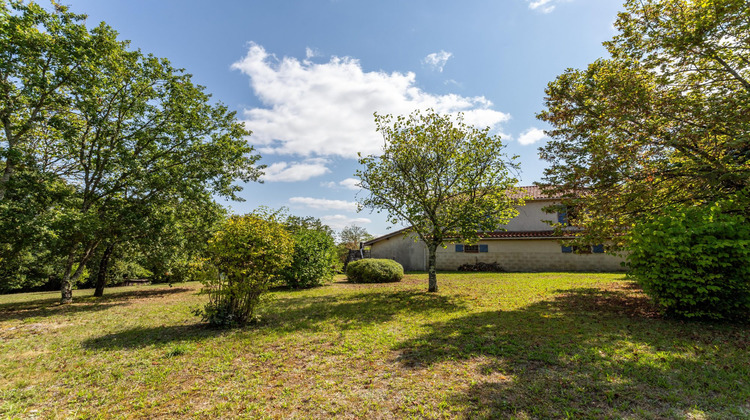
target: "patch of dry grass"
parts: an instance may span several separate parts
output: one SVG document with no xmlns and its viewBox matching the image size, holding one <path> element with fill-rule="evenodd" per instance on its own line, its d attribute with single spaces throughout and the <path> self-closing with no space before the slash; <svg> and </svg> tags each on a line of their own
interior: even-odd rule
<svg viewBox="0 0 750 420">
<path fill-rule="evenodd" d="M 0 296 L 0 414 L 7 417 L 33 418 L 110 417 L 159 418 L 189 417 L 326 418 L 750 418 L 750 330 L 747 325 L 688 323 L 661 318 L 636 286 L 617 275 L 549 273 L 535 274 L 444 273 L 439 276 L 440 294 L 426 294 L 426 275 L 407 275 L 403 282 L 378 285 L 353 285 L 338 279 L 333 285 L 305 291 L 274 291 L 274 300 L 264 308 L 262 324 L 244 329 L 227 331 L 207 329 L 190 311 L 205 303 L 198 284 L 111 289 L 104 299 L 95 299 L 86 291 L 77 292 L 75 305 L 58 306 L 56 293 Z"/>
</svg>

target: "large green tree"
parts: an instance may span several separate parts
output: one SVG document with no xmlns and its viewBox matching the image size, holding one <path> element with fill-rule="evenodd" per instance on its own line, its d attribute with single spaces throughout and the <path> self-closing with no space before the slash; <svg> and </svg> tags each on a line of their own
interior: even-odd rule
<svg viewBox="0 0 750 420">
<path fill-rule="evenodd" d="M 499 136 L 489 134 L 489 128 L 480 129 L 467 125 L 460 114 L 456 118 L 431 111 L 415 111 L 408 116 L 375 115 L 377 130 L 382 133 L 385 142 L 382 155 L 361 157 L 359 161 L 362 166 L 356 173 L 368 195 L 359 203 L 364 207 L 386 211 L 392 223 L 405 222 L 411 225 L 410 232 L 417 235 L 428 248 L 429 292 L 437 292 L 436 259 L 437 248 L 452 240 L 476 241 L 479 231 L 494 231 L 517 214 L 516 206 L 520 202 L 508 193 L 514 190 L 517 180 L 510 174 L 518 168 L 514 158 L 502 153 L 504 146 Z"/>
<path fill-rule="evenodd" d="M 128 49 L 128 42 L 119 41 L 114 30 L 103 23 L 89 31 L 80 16 L 71 14 L 60 6 L 50 13 L 35 5 L 12 2 L 10 9 L 3 3 L 2 25 L 10 32 L 3 37 L 4 59 L 0 64 L 4 79 L 1 94 L 5 95 L 0 117 L 5 126 L 2 144 L 3 166 L 1 197 L 23 197 L 27 191 L 9 191 L 20 168 L 61 181 L 74 190 L 64 201 L 47 205 L 46 210 L 55 209 L 54 228 L 60 253 L 63 258 L 61 280 L 62 303 L 71 302 L 72 288 L 97 250 L 124 238 L 135 238 L 143 228 L 143 220 L 171 203 L 201 199 L 210 193 L 236 199 L 237 181 L 257 180 L 261 168 L 254 164 L 259 158 L 244 138 L 250 134 L 224 105 L 212 103 L 204 88 L 193 83 L 189 74 L 172 67 L 168 61 Z"/>
<path fill-rule="evenodd" d="M 749 204 L 750 168 L 750 9 L 746 0 L 628 0 L 614 25 L 620 33 L 605 44 L 611 56 L 596 61 L 583 70 L 569 69 L 547 86 L 546 108 L 538 117 L 554 127 L 547 132 L 553 139 L 539 150 L 549 164 L 544 181 L 551 190 L 570 194 L 567 204 L 578 208 L 570 222 L 586 228 L 586 240 L 598 243 L 605 238 L 620 237 L 618 233 L 630 226 L 644 214 L 658 214 L 671 205 L 712 203 L 733 197 Z"/>
</svg>

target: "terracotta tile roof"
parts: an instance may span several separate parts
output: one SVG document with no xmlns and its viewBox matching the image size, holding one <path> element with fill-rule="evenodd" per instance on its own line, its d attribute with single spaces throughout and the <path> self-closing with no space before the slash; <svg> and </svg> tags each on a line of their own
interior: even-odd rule
<svg viewBox="0 0 750 420">
<path fill-rule="evenodd" d="M 524 198 L 528 200 L 535 200 L 554 199 L 562 197 L 563 193 L 558 193 L 551 195 L 545 194 L 540 186 L 523 186 L 519 187 L 520 191 L 511 195 L 512 198 Z"/>
<path fill-rule="evenodd" d="M 556 236 L 552 230 L 546 231 L 506 231 L 488 232 L 480 233 L 480 238 L 548 238 L 555 238 L 560 236 Z"/>
</svg>

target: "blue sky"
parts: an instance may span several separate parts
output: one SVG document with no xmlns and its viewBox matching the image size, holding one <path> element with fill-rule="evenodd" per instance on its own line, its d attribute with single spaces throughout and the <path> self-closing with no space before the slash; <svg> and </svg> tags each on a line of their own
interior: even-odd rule
<svg viewBox="0 0 750 420">
<path fill-rule="evenodd" d="M 110 0 L 63 0 L 75 12 L 88 14 L 88 24 L 93 26 L 104 20 L 140 50 L 170 59 L 174 65 L 184 68 L 218 100 L 230 107 L 254 134 L 248 140 L 260 152 L 268 168 L 264 183 L 247 183 L 241 195 L 247 201 L 227 203 L 237 213 L 244 213 L 262 205 L 278 208 L 285 205 L 293 214 L 318 217 L 335 229 L 354 222 L 376 235 L 389 232 L 383 215 L 367 211 L 356 213 L 355 201 L 364 195 L 353 184 L 357 152 L 377 153 L 382 142 L 375 129 L 372 112 L 406 114 L 417 108 L 431 107 L 441 112 L 465 112 L 466 120 L 500 133 L 507 144 L 506 153 L 520 156 L 522 185 L 540 180 L 545 163 L 539 160 L 537 149 L 546 141 L 541 130 L 548 128 L 534 117 L 542 109 L 545 85 L 568 67 L 580 68 L 607 53 L 600 44 L 614 36 L 613 23 L 621 6 L 621 0 L 544 0 L 430 1 L 278 0 L 274 1 Z"/>
</svg>

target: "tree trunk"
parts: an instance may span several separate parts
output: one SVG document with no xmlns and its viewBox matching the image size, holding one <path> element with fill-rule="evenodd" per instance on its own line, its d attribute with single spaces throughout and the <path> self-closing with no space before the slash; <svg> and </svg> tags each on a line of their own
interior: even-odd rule
<svg viewBox="0 0 750 420">
<path fill-rule="evenodd" d="M 61 283 L 61 304 L 67 304 L 72 303 L 72 290 L 71 273 L 73 265 L 75 261 L 75 254 L 74 250 L 70 250 L 69 254 L 66 262 L 65 269 Z"/>
<path fill-rule="evenodd" d="M 428 279 L 429 277 L 428 284 L 428 292 L 438 292 L 437 280 L 436 275 L 436 253 L 437 245 L 433 244 L 428 244 Z"/>
<path fill-rule="evenodd" d="M 88 248 L 81 259 L 75 272 L 72 272 L 72 268 L 75 262 L 75 258 L 76 254 L 75 250 L 75 246 L 71 247 L 66 263 L 63 277 L 61 283 L 61 304 L 68 304 L 72 303 L 72 294 L 73 286 L 78 280 L 83 273 L 85 265 L 100 242 L 98 241 L 88 244 Z"/>
<path fill-rule="evenodd" d="M 102 297 L 107 280 L 107 273 L 109 266 L 110 262 L 110 258 L 113 252 L 114 247 L 114 243 L 110 243 L 106 248 L 99 263 L 99 267 L 96 280 L 94 296 L 97 297 Z"/>
</svg>

